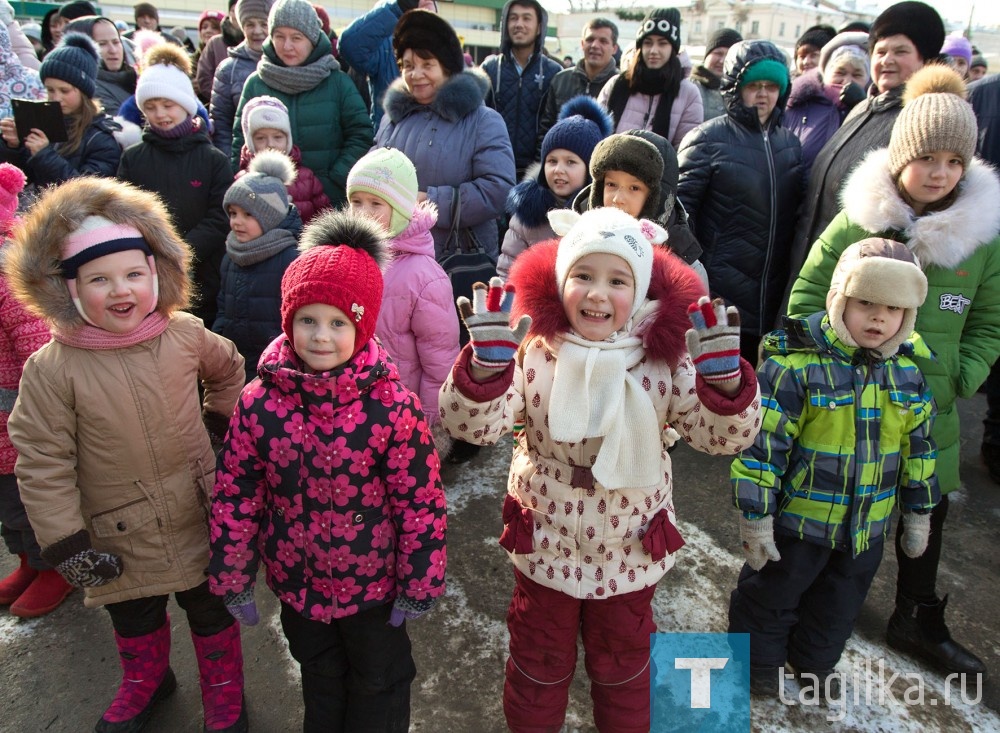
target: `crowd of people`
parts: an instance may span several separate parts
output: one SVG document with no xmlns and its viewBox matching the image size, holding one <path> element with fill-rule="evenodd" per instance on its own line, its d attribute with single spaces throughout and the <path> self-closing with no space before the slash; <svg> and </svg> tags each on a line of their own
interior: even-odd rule
<svg viewBox="0 0 1000 733">
<path fill-rule="evenodd" d="M 1000 475 L 1000 214 L 999 210 L 1000 87 L 966 37 L 948 34 L 933 7 L 911 0 L 891 5 L 872 22 L 807 28 L 789 58 L 777 45 L 721 27 L 710 35 L 700 64 L 687 58 L 677 8 L 650 10 L 627 45 L 612 21 L 595 17 L 583 27 L 577 64 L 556 62 L 543 47 L 549 16 L 537 0 L 509 0 L 501 12 L 499 49 L 477 68 L 434 0 L 382 0 L 337 36 L 324 9 L 305 0 L 237 0 L 199 17 L 197 40 L 160 28 L 156 6 L 138 3 L 132 30 L 75 0 L 22 27 L 0 0 L 0 212 L 4 237 L 0 264 L 0 529 L 19 567 L 0 582 L 0 601 L 17 617 L 45 616 L 81 587 L 86 605 L 108 609 L 121 659 L 122 683 L 95 730 L 138 731 L 177 684 L 170 660 L 169 593 L 186 615 L 198 661 L 206 731 L 248 731 L 240 626 L 257 624 L 257 570 L 281 603 L 280 625 L 300 667 L 306 730 L 408 730 L 410 689 L 416 674 L 406 625 L 430 611 L 445 592 L 447 516 L 441 462 L 461 463 L 510 434 L 514 445 L 500 541 L 514 568 L 503 708 L 511 731 L 560 729 L 581 634 L 597 728 L 624 733 L 649 730 L 651 597 L 684 543 L 676 524 L 670 449 L 676 441 L 732 460 L 732 496 L 746 560 L 730 596 L 729 631 L 750 634 L 752 694 L 774 697 L 785 665 L 826 693 L 883 555 L 885 540 L 894 531 L 899 574 L 887 643 L 945 672 L 985 674 L 983 661 L 949 635 L 938 577 L 950 493 L 959 487 L 957 401 L 986 385 L 990 410 L 982 452 L 993 480 Z M 19 124 L 16 100 L 56 102 L 59 119 Z M 469 292 L 461 270 L 487 271 Z"/>
</svg>

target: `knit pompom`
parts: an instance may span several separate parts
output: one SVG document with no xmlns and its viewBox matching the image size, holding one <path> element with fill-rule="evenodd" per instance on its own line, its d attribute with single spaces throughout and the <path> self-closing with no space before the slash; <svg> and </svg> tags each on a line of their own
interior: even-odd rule
<svg viewBox="0 0 1000 733">
<path fill-rule="evenodd" d="M 610 135 L 614 129 L 613 119 L 593 98 L 587 95 L 578 95 L 565 103 L 559 112 L 558 121 L 562 121 L 574 115 L 578 115 L 592 122 L 597 126 L 601 139 Z"/>
<path fill-rule="evenodd" d="M 26 179 L 25 175 L 21 169 L 8 163 L 0 163 L 0 189 L 8 194 L 17 195 L 22 191 L 26 183 Z"/>
<path fill-rule="evenodd" d="M 297 176 L 293 161 L 285 154 L 276 150 L 267 149 L 257 153 L 247 166 L 249 172 L 277 178 L 286 186 L 292 184 Z"/>
<path fill-rule="evenodd" d="M 60 45 L 64 47 L 78 48 L 83 50 L 93 57 L 95 61 L 99 61 L 99 51 L 93 40 L 88 36 L 82 33 L 71 32 L 65 35 Z"/>
<path fill-rule="evenodd" d="M 144 29 L 139 29 L 133 34 L 132 39 L 137 51 L 136 55 L 140 62 L 140 68 L 145 64 L 145 55 L 151 48 L 164 42 L 161 34 L 155 31 Z"/>
<path fill-rule="evenodd" d="M 965 83 L 956 71 L 949 67 L 941 64 L 929 64 L 914 73 L 907 82 L 903 97 L 904 106 L 922 95 L 932 93 L 951 93 L 965 100 L 967 93 Z"/>
<path fill-rule="evenodd" d="M 303 230 L 299 243 L 299 250 L 304 253 L 315 247 L 327 245 L 332 246 L 343 245 L 367 252 L 383 272 L 388 263 L 389 254 L 381 227 L 371 219 L 344 211 L 330 210 L 312 219 Z"/>
<path fill-rule="evenodd" d="M 144 58 L 144 68 L 148 68 L 153 65 L 164 64 L 175 66 L 185 73 L 189 77 L 192 71 L 190 58 L 183 48 L 177 45 L 164 42 L 152 46 L 146 52 Z"/>
</svg>

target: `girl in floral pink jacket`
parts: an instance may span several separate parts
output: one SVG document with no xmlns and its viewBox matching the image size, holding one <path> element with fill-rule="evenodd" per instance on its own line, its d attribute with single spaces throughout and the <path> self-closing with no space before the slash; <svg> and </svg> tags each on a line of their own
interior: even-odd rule
<svg viewBox="0 0 1000 733">
<path fill-rule="evenodd" d="M 259 376 L 243 389 L 219 460 L 211 522 L 210 586 L 239 621 L 252 625 L 259 619 L 252 596 L 258 565 L 262 559 L 268 585 L 281 601 L 281 622 L 292 655 L 300 664 L 305 704 L 305 730 L 408 730 L 409 686 L 416 674 L 404 621 L 424 614 L 444 591 L 446 514 L 439 459 L 417 397 L 399 381 L 398 371 L 374 335 L 384 288 L 380 268 L 386 257 L 382 233 L 372 221 L 343 212 L 327 212 L 306 227 L 299 244 L 304 253 L 287 267 L 282 280 L 282 333 L 261 356 Z"/>
</svg>

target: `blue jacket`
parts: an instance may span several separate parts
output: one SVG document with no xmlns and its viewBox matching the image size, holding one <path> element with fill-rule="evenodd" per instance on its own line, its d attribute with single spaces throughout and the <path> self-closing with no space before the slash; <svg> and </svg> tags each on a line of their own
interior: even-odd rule
<svg viewBox="0 0 1000 733">
<path fill-rule="evenodd" d="M 378 131 L 383 113 L 383 97 L 390 84 L 400 76 L 392 46 L 392 37 L 395 26 L 403 11 L 395 0 L 384 0 L 370 11 L 354 20 L 341 34 L 338 45 L 339 54 L 351 67 L 367 75 L 371 99 L 371 113 L 374 129 Z"/>
<path fill-rule="evenodd" d="M 536 139 L 538 135 L 540 115 L 551 80 L 562 69 L 561 65 L 546 56 L 542 51 L 547 24 L 547 12 L 534 0 L 508 0 L 503 9 L 501 19 L 501 41 L 500 54 L 490 56 L 483 63 L 481 68 L 489 77 L 492 89 L 490 105 L 499 112 L 505 121 L 514 152 L 517 170 L 523 170 L 535 160 L 537 150 Z M 512 53 L 512 46 L 507 27 L 507 20 L 510 6 L 515 3 L 534 7 L 539 17 L 540 33 L 536 39 L 534 52 L 526 67 L 520 71 Z"/>
<path fill-rule="evenodd" d="M 121 149 L 113 134 L 121 128 L 108 115 L 98 114 L 84 134 L 80 146 L 71 154 L 64 156 L 58 151 L 63 144 L 50 144 L 33 156 L 26 147 L 10 148 L 0 142 L 0 160 L 16 165 L 24 171 L 28 181 L 39 186 L 58 184 L 75 177 L 87 175 L 114 177 L 118 169 Z"/>
<path fill-rule="evenodd" d="M 247 50 L 244 42 L 228 50 L 228 57 L 221 62 L 216 70 L 213 82 L 211 97 L 210 114 L 213 124 L 212 140 L 215 146 L 228 156 L 231 155 L 234 124 L 240 124 L 240 120 L 236 119 L 235 115 L 246 80 L 256 70 L 261 54 L 254 56 Z"/>
</svg>

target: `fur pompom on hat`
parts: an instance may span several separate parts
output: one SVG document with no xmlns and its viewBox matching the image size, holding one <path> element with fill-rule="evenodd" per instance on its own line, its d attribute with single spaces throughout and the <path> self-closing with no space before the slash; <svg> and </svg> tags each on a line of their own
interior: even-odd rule
<svg viewBox="0 0 1000 733">
<path fill-rule="evenodd" d="M 302 232 L 299 248 L 302 254 L 288 266 L 281 281 L 281 315 L 283 333 L 293 342 L 293 322 L 295 313 L 304 306 L 320 303 L 337 307 L 352 321 L 356 329 L 354 354 L 373 337 L 382 301 L 383 287 L 382 269 L 388 261 L 388 251 L 381 228 L 370 220 L 342 211 L 331 210 L 314 218 Z"/>
<path fill-rule="evenodd" d="M 0 163 L 0 236 L 6 236 L 10 231 L 14 222 L 19 201 L 18 196 L 25 186 L 26 180 L 25 175 L 21 169 L 9 163 Z"/>
<path fill-rule="evenodd" d="M 272 5 L 268 18 L 268 29 L 271 34 L 276 28 L 283 27 L 291 28 L 302 33 L 310 42 L 315 47 L 319 41 L 322 29 L 320 20 L 312 4 L 305 0 L 278 0 Z"/>
<path fill-rule="evenodd" d="M 895 355 L 899 347 L 913 332 L 918 310 L 927 296 L 927 281 L 916 257 L 905 244 L 883 238 L 868 238 L 852 244 L 841 254 L 832 276 L 826 302 L 831 324 L 838 337 L 849 346 L 859 346 L 846 327 L 843 317 L 848 297 L 904 309 L 904 316 L 898 332 L 884 342 L 878 350 L 885 359 Z"/>
<path fill-rule="evenodd" d="M 545 159 L 552 150 L 563 149 L 568 150 L 576 155 L 589 167 L 592 154 L 598 143 L 613 132 L 614 127 L 612 118 L 593 98 L 584 94 L 572 98 L 565 103 L 560 110 L 557 123 L 546 133 L 541 146 L 541 157 L 542 167 L 538 174 L 538 183 L 548 189 L 544 167 Z"/>
<path fill-rule="evenodd" d="M 414 9 L 404 13 L 395 26 L 392 42 L 396 61 L 401 61 L 405 51 L 409 49 L 429 52 L 434 56 L 449 75 L 460 74 L 465 68 L 465 60 L 461 44 L 455 31 L 448 22 L 435 13 L 420 9 Z"/>
<path fill-rule="evenodd" d="M 655 219 L 658 213 L 663 165 L 663 159 L 654 144 L 635 136 L 615 133 L 598 143 L 593 152 L 590 162 L 590 173 L 592 181 L 589 205 L 592 210 L 604 206 L 603 195 L 605 173 L 610 170 L 622 171 L 639 179 L 650 189 L 639 218 Z"/>
<path fill-rule="evenodd" d="M 39 77 L 43 81 L 48 78 L 61 80 L 77 88 L 89 99 L 95 95 L 99 56 L 98 48 L 90 37 L 81 33 L 68 33 L 63 38 L 59 45 L 46 56 L 39 69 Z"/>
<path fill-rule="evenodd" d="M 893 178 L 897 178 L 908 163 L 929 153 L 940 151 L 947 151 L 959 154 L 966 169 L 974 157 L 978 136 L 977 121 L 972 107 L 966 100 L 966 88 L 962 79 L 952 68 L 939 64 L 930 64 L 915 72 L 907 82 L 903 98 L 903 108 L 894 122 L 889 143 L 889 170 Z"/>
<path fill-rule="evenodd" d="M 401 151 L 390 148 L 379 148 L 368 153 L 357 161 L 348 174 L 346 184 L 346 192 L 348 199 L 356 192 L 362 191 L 383 199 L 392 208 L 392 213 L 388 233 L 390 237 L 396 237 L 408 226 L 417 203 L 418 189 L 418 178 L 414 165 Z"/>
<path fill-rule="evenodd" d="M 191 64 L 188 54 L 179 46 L 164 42 L 151 47 L 144 56 L 143 70 L 139 77 L 136 87 L 135 98 L 140 110 L 146 101 L 157 98 L 169 99 L 179 105 L 192 117 L 198 112 L 198 101 L 190 78 Z"/>
<path fill-rule="evenodd" d="M 912 41 L 923 61 L 928 62 L 938 56 L 945 39 L 945 30 L 943 22 L 937 11 L 927 4 L 914 0 L 897 3 L 885 9 L 874 21 L 869 32 L 869 54 L 873 51 L 875 44 L 881 39 L 896 35 L 904 35 Z"/>
<path fill-rule="evenodd" d="M 241 125 L 248 150 L 252 153 L 258 152 L 252 138 L 257 131 L 263 129 L 275 129 L 284 132 L 287 137 L 285 153 L 290 154 L 294 143 L 291 130 L 288 109 L 280 99 L 267 95 L 251 98 L 244 106 L 241 118 Z"/>
<path fill-rule="evenodd" d="M 294 163 L 286 154 L 275 150 L 264 150 L 254 156 L 248 166 L 248 172 L 236 180 L 227 191 L 224 197 L 223 206 L 227 211 L 229 206 L 234 204 L 242 208 L 256 219 L 264 234 L 274 229 L 287 217 L 289 206 L 289 198 L 287 187 L 295 180 L 296 174 Z"/>
</svg>

